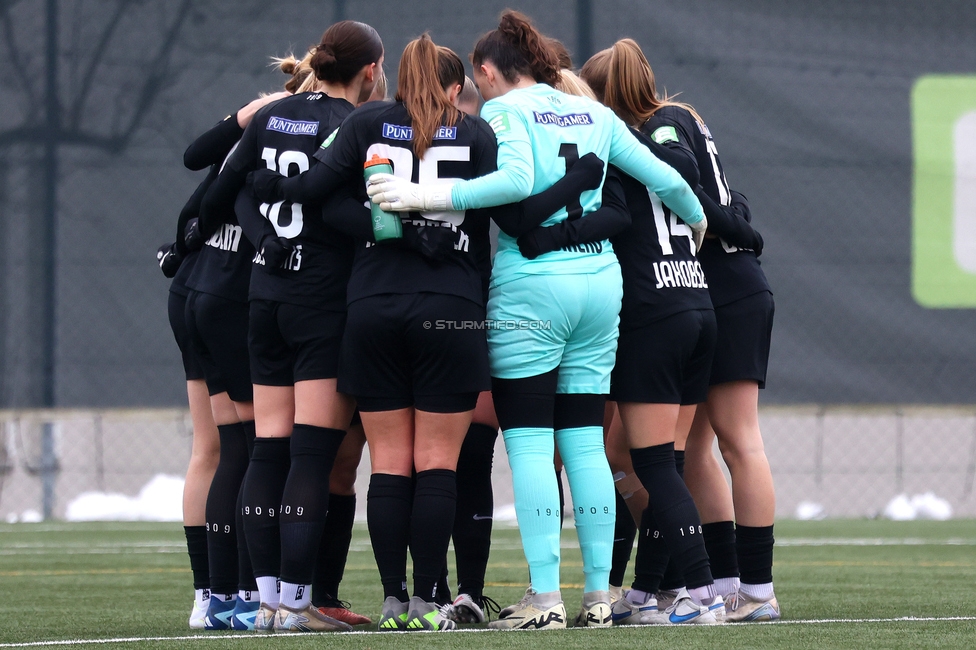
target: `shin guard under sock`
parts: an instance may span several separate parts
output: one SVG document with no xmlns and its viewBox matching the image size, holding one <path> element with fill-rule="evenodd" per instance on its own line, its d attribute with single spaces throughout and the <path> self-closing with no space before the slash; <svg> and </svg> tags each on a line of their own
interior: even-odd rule
<svg viewBox="0 0 976 650">
<path fill-rule="evenodd" d="M 414 594 L 429 602 L 434 600 L 435 587 L 442 574 L 453 528 L 457 497 L 455 472 L 447 469 L 434 469 L 417 472 L 410 525 L 410 550 L 413 561 Z"/>
<path fill-rule="evenodd" d="M 573 499 L 574 517 L 582 556 L 585 581 L 584 593 L 609 590 L 609 576 L 612 563 L 614 531 L 616 512 L 616 491 L 604 448 L 602 426 L 584 426 L 557 430 L 555 436 L 564 465 Z"/>
<path fill-rule="evenodd" d="M 243 481 L 247 470 L 241 479 L 241 485 L 239 489 L 235 515 L 236 525 L 236 534 L 238 542 L 238 590 L 239 596 L 248 602 L 257 599 L 258 589 L 252 566 L 243 520 Z M 248 460 L 253 453 L 253 448 L 256 437 L 255 420 L 248 420 L 241 423 L 244 431 L 247 448 Z"/>
<path fill-rule="evenodd" d="M 732 520 L 703 524 L 703 537 L 713 576 L 716 580 L 726 578 L 739 578 L 739 569 L 737 557 L 736 538 L 736 529 Z"/>
<path fill-rule="evenodd" d="M 337 603 L 339 585 L 343 576 L 352 535 L 356 509 L 356 495 L 339 495 L 329 493 L 329 508 L 319 547 L 313 584 L 313 605 L 335 607 Z"/>
<path fill-rule="evenodd" d="M 736 545 L 741 583 L 753 585 L 772 583 L 773 549 L 774 545 L 773 526 L 753 527 L 737 525 L 735 533 Z"/>
<path fill-rule="evenodd" d="M 565 522 L 565 491 L 563 481 L 563 473 L 562 469 L 556 469 L 555 471 L 559 500 L 559 509 L 560 529 Z"/>
<path fill-rule="evenodd" d="M 656 521 L 650 507 L 644 509 L 639 527 L 638 546 L 635 562 L 635 577 L 632 588 L 652 594 L 662 589 L 662 581 L 670 555 L 668 548 L 663 536 L 658 529 Z"/>
<path fill-rule="evenodd" d="M 185 535 L 193 580 L 194 589 L 210 589 L 210 584 L 207 545 L 207 526 L 184 526 Z"/>
<path fill-rule="evenodd" d="M 648 492 L 650 508 L 657 524 L 657 528 L 663 536 L 673 560 L 684 576 L 687 588 L 701 587 L 713 583 L 702 534 L 700 519 L 693 500 L 675 467 L 673 442 L 660 445 L 630 450 L 635 472 Z"/>
<path fill-rule="evenodd" d="M 283 490 L 290 466 L 290 438 L 258 438 L 255 442 L 251 460 L 243 484 L 243 511 L 244 529 L 255 577 L 278 577 L 280 570 L 280 535 L 279 524 Z"/>
<path fill-rule="evenodd" d="M 458 593 L 467 593 L 477 602 L 483 593 L 485 576 L 490 550 L 493 512 L 493 496 L 491 478 L 494 447 L 497 436 L 497 429 L 489 425 L 473 423 L 469 428 L 461 448 L 457 466 L 457 505 L 452 536 L 454 543 L 457 569 Z"/>
<path fill-rule="evenodd" d="M 685 585 L 685 579 L 683 574 L 672 559 L 671 561 L 668 554 L 669 560 L 660 585 L 660 590 L 678 590 Z M 674 450 L 675 465 L 678 475 L 683 478 L 683 473 L 685 461 L 685 450 Z M 660 548 L 663 552 L 668 553 L 666 544 L 662 545 L 655 545 L 655 549 Z M 707 539 L 706 541 L 706 552 L 707 550 Z M 714 576 L 714 565 L 713 567 L 713 578 Z"/>
<path fill-rule="evenodd" d="M 627 566 L 630 560 L 636 535 L 637 527 L 622 495 L 618 492 L 616 498 L 616 512 L 614 532 L 612 564 L 609 581 L 611 586 L 623 586 Z"/>
<path fill-rule="evenodd" d="M 560 588 L 559 576 L 561 513 L 557 476 L 553 469 L 554 445 L 554 434 L 552 429 L 542 428 L 515 428 L 502 431 L 511 468 L 517 518 L 524 552 L 527 560 L 533 589 L 540 593 L 557 592 Z"/>
<path fill-rule="evenodd" d="M 281 534 L 281 570 L 280 577 L 283 584 L 311 585 L 315 574 L 315 565 L 329 504 L 329 479 L 332 467 L 345 431 L 304 424 L 295 424 L 293 430 L 290 447 L 291 465 L 282 496 L 280 528 Z"/>
<path fill-rule="evenodd" d="M 248 466 L 248 452 L 245 428 L 242 422 L 218 426 L 220 451 L 218 464 L 209 490 L 206 508 L 208 557 L 211 592 L 221 595 L 235 594 L 239 591 L 238 565 L 237 506 L 240 487 Z"/>
<path fill-rule="evenodd" d="M 384 590 L 384 598 L 395 597 L 404 603 L 409 600 L 406 582 L 406 562 L 413 502 L 413 479 L 409 477 L 375 473 L 371 475 L 367 498 L 367 519 L 370 539 L 376 563 Z"/>
<path fill-rule="evenodd" d="M 252 597 L 249 592 L 259 593 L 251 562 L 243 520 L 243 478 L 242 485 L 239 491 L 236 505 L 235 524 L 238 549 L 238 592 L 248 602 Z"/>
</svg>

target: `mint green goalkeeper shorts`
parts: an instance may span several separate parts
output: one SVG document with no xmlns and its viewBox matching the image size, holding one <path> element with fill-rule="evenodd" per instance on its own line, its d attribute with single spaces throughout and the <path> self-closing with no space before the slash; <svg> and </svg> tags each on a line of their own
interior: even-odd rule
<svg viewBox="0 0 976 650">
<path fill-rule="evenodd" d="M 619 264 L 614 263 L 595 273 L 578 274 L 528 275 L 490 288 L 487 312 L 489 321 L 488 338 L 490 368 L 492 377 L 507 379 L 532 377 L 559 368 L 557 393 L 608 394 L 610 386 L 610 376 L 615 361 L 622 294 L 622 280 Z"/>
</svg>

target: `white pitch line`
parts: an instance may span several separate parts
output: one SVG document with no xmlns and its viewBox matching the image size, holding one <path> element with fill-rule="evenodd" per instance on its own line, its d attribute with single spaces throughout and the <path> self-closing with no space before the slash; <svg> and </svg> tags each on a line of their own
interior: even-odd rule
<svg viewBox="0 0 976 650">
<path fill-rule="evenodd" d="M 172 641 L 234 641 L 260 639 L 267 639 L 267 636 L 251 634 L 219 635 L 197 634 L 199 635 L 113 638 L 57 640 L 16 643 L 0 643 L 0 648 L 41 647 L 50 646 L 66 646 L 90 644 L 109 644 Z M 976 621 L 976 616 L 959 616 L 957 617 L 909 617 L 887 618 L 785 620 L 760 624 L 765 625 L 780 626 L 787 625 L 848 624 L 883 623 L 947 622 L 957 622 Z M 403 634 L 417 635 L 417 632 L 354 631 L 343 633 L 316 633 L 284 634 L 274 635 L 275 640 L 298 639 L 314 636 L 351 636 Z M 498 633 L 499 631 L 482 628 L 455 630 L 452 634 Z M 726 624 L 722 629 L 748 629 L 754 625 Z M 597 628 L 570 628 L 578 632 L 591 633 Z M 667 628 L 703 629 L 695 625 L 682 626 L 678 625 Z M 629 629 L 642 629 L 642 626 L 628 626 Z M 533 631 L 518 631 L 525 634 Z"/>
<path fill-rule="evenodd" d="M 63 549 L 49 548 L 14 550 L 0 549 L 0 556 L 22 556 L 45 555 L 86 555 L 109 554 L 117 555 L 140 554 L 182 554 L 187 552 L 184 544 L 183 548 L 155 547 L 141 547 L 133 548 L 129 547 L 107 548 L 75 549 Z"/>
<path fill-rule="evenodd" d="M 167 528 L 167 524 L 172 525 L 177 522 L 134 523 L 122 522 L 64 522 L 58 523 L 51 522 L 35 524 L 28 523 L 18 524 L 0 524 L 0 532 L 7 533 L 17 533 L 32 534 L 40 532 L 69 533 L 134 532 L 158 532 Z"/>
<path fill-rule="evenodd" d="M 921 538 L 905 538 L 901 539 L 895 538 L 778 538 L 775 546 L 788 547 L 848 546 L 925 546 L 929 545 L 938 546 L 971 546 L 976 545 L 976 539 L 970 538 L 929 539 Z"/>
<path fill-rule="evenodd" d="M 103 548 L 131 548 L 142 547 L 146 548 L 157 547 L 171 547 L 186 548 L 186 541 L 170 541 L 151 540 L 147 541 L 119 542 L 99 542 L 95 543 L 77 542 L 53 543 L 38 542 L 24 543 L 15 543 L 0 545 L 0 550 L 12 549 L 16 550 L 23 549 L 80 549 Z"/>
</svg>

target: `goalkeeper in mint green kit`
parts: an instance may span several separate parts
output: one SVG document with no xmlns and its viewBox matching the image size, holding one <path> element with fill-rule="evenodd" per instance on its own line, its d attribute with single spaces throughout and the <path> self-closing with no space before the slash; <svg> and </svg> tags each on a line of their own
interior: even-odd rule
<svg viewBox="0 0 976 650">
<path fill-rule="evenodd" d="M 616 352 L 622 285 L 620 269 L 608 240 L 570 246 L 528 260 L 520 253 L 516 240 L 521 233 L 502 231 L 494 263 L 488 305 L 488 335 L 493 397 L 512 469 L 517 516 L 532 583 L 524 599 L 489 627 L 501 629 L 546 629 L 566 627 L 566 614 L 559 590 L 559 494 L 552 462 L 556 442 L 568 474 L 585 573 L 583 605 L 575 624 L 599 627 L 611 626 L 609 583 L 615 515 L 615 490 L 603 446 L 602 427 L 605 401 Z M 498 144 L 498 171 L 480 178 L 451 184 L 419 185 L 389 176 L 374 175 L 368 194 L 386 210 L 463 210 L 517 202 L 550 188 L 583 156 L 592 152 L 644 183 L 693 229 L 699 242 L 707 225 L 699 202 L 677 172 L 653 156 L 609 109 L 586 98 L 567 95 L 552 88 L 559 70 L 556 56 L 524 16 L 507 10 L 498 27 L 477 42 L 472 58 L 475 81 L 487 101 L 481 113 L 495 131 Z M 566 220 L 584 219 L 600 207 L 602 191 L 590 189 L 541 224 L 548 227 Z"/>
</svg>

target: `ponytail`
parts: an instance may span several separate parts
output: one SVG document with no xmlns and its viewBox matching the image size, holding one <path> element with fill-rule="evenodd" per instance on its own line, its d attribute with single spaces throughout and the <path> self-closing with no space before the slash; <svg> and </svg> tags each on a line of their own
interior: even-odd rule
<svg viewBox="0 0 976 650">
<path fill-rule="evenodd" d="M 441 81 L 439 72 L 440 68 L 438 49 L 426 33 L 407 44 L 401 57 L 398 71 L 396 100 L 403 103 L 412 120 L 412 141 L 414 153 L 418 158 L 422 158 L 431 145 L 436 131 L 446 119 L 447 126 L 453 126 L 460 116 L 460 112 L 451 103 Z M 463 84 L 463 67 L 461 82 Z"/>
<path fill-rule="evenodd" d="M 702 120 L 693 107 L 687 104 L 673 101 L 673 97 L 666 95 L 662 98 L 657 96 L 655 77 L 650 65 L 637 43 L 631 39 L 627 38 L 616 42 L 612 47 L 596 54 L 586 63 L 581 71 L 581 76 L 591 87 L 601 102 L 608 106 L 626 123 L 639 129 L 662 106 L 677 106 L 686 110 L 702 125 Z"/>
<path fill-rule="evenodd" d="M 509 83 L 514 83 L 517 77 L 521 75 L 532 77 L 536 82 L 555 86 L 559 79 L 559 58 L 542 34 L 538 32 L 525 15 L 508 9 L 502 14 L 498 28 L 488 33 L 478 41 L 472 54 L 472 63 L 477 66 L 486 61 L 493 63 Z"/>
<path fill-rule="evenodd" d="M 297 60 L 293 54 L 282 58 L 274 57 L 271 58 L 271 65 L 278 68 L 282 72 L 291 77 L 284 85 L 284 89 L 290 93 L 305 92 L 299 90 L 312 75 L 312 69 L 310 64 L 312 57 L 313 47 L 305 56 L 302 60 Z"/>
<path fill-rule="evenodd" d="M 556 89 L 570 95 L 585 97 L 597 101 L 594 91 L 578 76 L 569 69 L 562 69 L 559 73 L 559 80 L 556 85 Z"/>
</svg>

